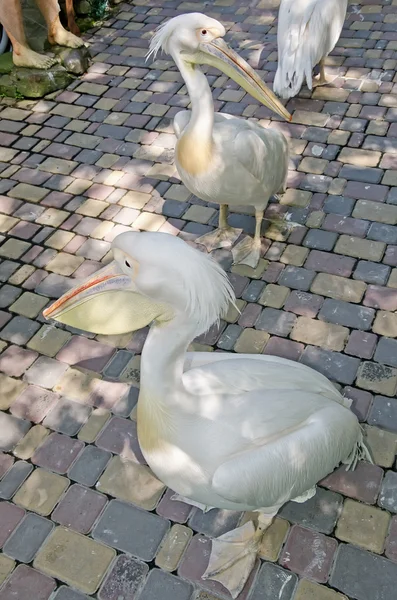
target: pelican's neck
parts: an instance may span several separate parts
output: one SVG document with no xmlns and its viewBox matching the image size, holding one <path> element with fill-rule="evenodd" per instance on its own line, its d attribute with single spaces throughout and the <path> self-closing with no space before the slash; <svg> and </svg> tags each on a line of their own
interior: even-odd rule
<svg viewBox="0 0 397 600">
<path fill-rule="evenodd" d="M 191 64 L 184 61 L 178 56 L 175 61 L 185 82 L 191 102 L 192 112 L 190 122 L 184 133 L 189 132 L 200 137 L 200 139 L 209 143 L 212 141 L 212 135 L 214 119 L 214 108 L 211 90 L 206 77 L 199 67 Z"/>
<path fill-rule="evenodd" d="M 165 404 L 175 396 L 175 392 L 183 390 L 182 376 L 185 357 L 188 346 L 196 335 L 196 325 L 184 315 L 179 315 L 166 324 L 152 326 L 150 330 L 142 352 L 140 385 L 143 398 L 148 399 L 152 402 Z"/>
</svg>

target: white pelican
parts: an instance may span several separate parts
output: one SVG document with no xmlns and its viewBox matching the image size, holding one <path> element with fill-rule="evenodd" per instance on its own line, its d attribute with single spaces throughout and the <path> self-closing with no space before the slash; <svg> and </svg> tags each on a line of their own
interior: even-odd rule
<svg viewBox="0 0 397 600">
<path fill-rule="evenodd" d="M 214 507 L 239 511 L 259 511 L 259 525 L 256 531 L 251 521 L 213 541 L 210 561 L 204 577 L 218 580 L 237 598 L 253 566 L 262 535 L 281 506 L 289 500 L 303 501 L 315 493 L 315 484 L 342 462 L 355 466 L 357 459 L 368 455 L 357 418 L 348 408 L 349 403 L 324 376 L 304 365 L 273 356 L 218 353 L 187 353 L 188 343 L 219 319 L 234 299 L 233 291 L 225 273 L 211 257 L 191 247 L 179 238 L 164 233 L 126 232 L 116 237 L 113 243 L 114 261 L 64 295 L 44 311 L 44 316 L 98 334 L 123 334 L 152 324 L 141 356 L 141 382 L 137 416 L 139 441 L 145 459 L 157 477 L 187 502 L 205 509 Z"/>
<path fill-rule="evenodd" d="M 295 96 L 300 90 L 305 79 L 310 90 L 315 86 L 329 84 L 325 73 L 324 60 L 334 48 L 338 40 L 342 30 L 346 15 L 348 0 L 281 0 L 278 21 L 278 67 L 275 77 L 273 89 L 281 97 L 287 99 Z M 313 81 L 312 71 L 318 63 L 320 67 L 320 73 L 318 79 Z"/>
<path fill-rule="evenodd" d="M 221 23 L 200 13 L 178 15 L 161 26 L 152 38 L 148 56 L 155 55 L 161 49 L 172 56 L 186 84 L 190 98 L 192 110 L 177 113 L 174 120 L 174 129 L 177 140 L 175 152 L 175 162 L 182 181 L 189 190 L 202 200 L 220 204 L 219 228 L 197 239 L 196 242 L 205 245 L 208 251 L 219 247 L 230 246 L 237 240 L 243 230 L 230 228 L 227 223 L 228 206 L 250 205 L 255 207 L 256 227 L 254 240 L 247 236 L 233 251 L 234 261 L 256 266 L 260 257 L 261 244 L 260 233 L 263 214 L 271 195 L 284 191 L 288 162 L 288 146 L 284 137 L 279 131 L 263 128 L 255 122 L 225 114 L 214 113 L 212 94 L 207 79 L 197 65 L 206 64 L 218 68 L 244 88 L 249 94 L 289 121 L 291 116 L 273 93 L 264 84 L 250 66 L 224 42 L 225 29 Z"/>
</svg>

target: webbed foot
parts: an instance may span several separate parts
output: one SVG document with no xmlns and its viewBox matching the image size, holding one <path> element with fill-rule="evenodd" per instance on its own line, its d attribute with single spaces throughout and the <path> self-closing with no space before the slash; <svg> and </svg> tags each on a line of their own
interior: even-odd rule
<svg viewBox="0 0 397 600">
<path fill-rule="evenodd" d="M 233 260 L 233 264 L 244 264 L 254 268 L 257 266 L 261 255 L 261 240 L 256 240 L 248 236 L 247 236 L 232 249 Z"/>
<path fill-rule="evenodd" d="M 215 230 L 196 239 L 195 243 L 201 244 L 205 246 L 208 252 L 218 248 L 230 248 L 235 242 L 238 238 L 242 232 L 242 229 L 238 229 L 234 228 L 227 226 L 229 227 L 215 229 Z"/>
</svg>

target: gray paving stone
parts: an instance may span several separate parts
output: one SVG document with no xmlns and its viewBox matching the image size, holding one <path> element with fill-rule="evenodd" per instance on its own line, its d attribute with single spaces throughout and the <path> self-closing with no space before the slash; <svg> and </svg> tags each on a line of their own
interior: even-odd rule
<svg viewBox="0 0 397 600">
<path fill-rule="evenodd" d="M 14 463 L 14 464 L 1 481 L 0 486 L 0 498 L 8 500 L 11 499 L 16 492 L 28 476 L 33 469 L 32 465 L 24 461 L 18 461 Z"/>
<path fill-rule="evenodd" d="M 192 597 L 193 587 L 191 584 L 169 573 L 164 572 L 159 569 L 152 569 L 139 596 L 139 600 L 159 600 L 160 598 L 163 600 L 188 600 Z"/>
<path fill-rule="evenodd" d="M 16 445 L 24 436 L 31 427 L 31 423 L 29 422 L 0 411 L 0 449 L 7 452 L 13 450 Z"/>
<path fill-rule="evenodd" d="M 117 379 L 133 356 L 133 353 L 125 350 L 119 350 L 116 354 L 111 360 L 103 372 L 104 377 L 111 379 Z"/>
<path fill-rule="evenodd" d="M 324 203 L 323 208 L 324 212 L 328 213 L 341 215 L 345 216 L 349 216 L 352 212 L 356 201 L 350 198 L 342 196 L 328 196 Z"/>
<path fill-rule="evenodd" d="M 131 554 L 145 561 L 149 561 L 153 560 L 160 544 L 170 525 L 168 521 L 154 514 L 143 511 L 133 506 L 117 500 L 112 500 L 109 504 L 92 532 L 94 538 L 121 551 Z"/>
<path fill-rule="evenodd" d="M 136 598 L 137 593 L 141 587 L 144 580 L 149 570 L 148 565 L 136 559 L 121 554 L 116 560 L 111 570 L 105 580 L 98 594 L 99 600 L 120 600 L 125 598 L 125 600 Z M 160 595 L 156 598 L 164 598 L 163 594 L 165 590 L 160 590 Z"/>
<path fill-rule="evenodd" d="M 363 307 L 359 305 L 343 301 L 332 299 L 326 299 L 319 313 L 319 319 L 332 323 L 349 327 L 355 329 L 366 330 L 370 329 L 373 320 L 375 316 L 375 310 L 371 308 Z"/>
<path fill-rule="evenodd" d="M 233 324 L 229 324 L 226 328 L 220 337 L 218 341 L 218 347 L 224 350 L 228 351 L 232 350 L 236 342 L 243 330 L 239 325 Z"/>
<path fill-rule="evenodd" d="M 301 362 L 317 370 L 332 380 L 346 385 L 350 385 L 354 382 L 360 363 L 359 359 L 347 356 L 338 352 L 335 352 L 312 346 L 307 346 L 302 355 Z"/>
<path fill-rule="evenodd" d="M 359 600 L 390 600 L 395 597 L 397 581 L 397 564 L 392 562 L 387 559 L 350 545 L 340 544 L 334 566 L 330 579 L 330 585 L 350 597 Z"/>
<path fill-rule="evenodd" d="M 130 416 L 133 409 L 137 403 L 139 394 L 139 389 L 131 386 L 129 390 L 116 404 L 112 409 L 112 412 L 116 415 L 126 417 Z"/>
<path fill-rule="evenodd" d="M 19 264 L 13 261 L 7 260 L 6 260 L 1 263 L 0 264 L 0 282 L 4 282 L 8 280 L 14 272 L 18 269 L 19 265 Z"/>
<path fill-rule="evenodd" d="M 283 517 L 289 521 L 315 530 L 329 535 L 334 530 L 343 502 L 343 497 L 336 493 L 318 487 L 315 496 L 303 503 L 289 502 L 283 506 L 279 512 L 279 516 Z"/>
<path fill-rule="evenodd" d="M 298 577 L 294 574 L 284 569 L 277 565 L 270 563 L 264 563 L 261 568 L 257 576 L 250 594 L 250 600 L 292 600 L 298 581 Z"/>
<path fill-rule="evenodd" d="M 16 316 L 5 326 L 0 335 L 1 339 L 5 340 L 17 345 L 25 345 L 30 340 L 40 327 L 39 323 L 22 316 Z"/>
<path fill-rule="evenodd" d="M 370 425 L 373 425 L 390 431 L 397 432 L 397 399 L 378 395 L 375 397 L 367 420 Z"/>
<path fill-rule="evenodd" d="M 371 284 L 385 285 L 388 280 L 390 273 L 391 268 L 386 265 L 381 264 L 369 261 L 359 261 L 355 270 L 353 274 L 353 278 L 364 281 Z"/>
<path fill-rule="evenodd" d="M 372 223 L 368 231 L 367 236 L 368 239 L 383 242 L 389 244 L 397 244 L 397 228 L 396 226 L 379 223 Z"/>
<path fill-rule="evenodd" d="M 94 486 L 105 468 L 112 455 L 111 453 L 95 446 L 88 445 L 80 455 L 68 473 L 69 478 L 88 487 Z"/>
<path fill-rule="evenodd" d="M 318 229 L 311 229 L 306 236 L 303 245 L 308 248 L 326 251 L 331 251 L 336 243 L 338 237 L 337 233 L 322 230 Z"/>
<path fill-rule="evenodd" d="M 4 547 L 4 553 L 14 559 L 24 563 L 29 563 L 32 561 L 40 547 L 53 529 L 54 525 L 51 521 L 33 513 L 28 513 L 24 518 L 7 542 Z"/>
<path fill-rule="evenodd" d="M 344 164 L 339 174 L 339 177 L 349 180 L 358 181 L 360 182 L 377 184 L 380 183 L 383 177 L 384 173 L 382 169 L 366 167 L 354 166 Z"/>
<path fill-rule="evenodd" d="M 278 281 L 279 284 L 290 288 L 295 289 L 302 291 L 308 291 L 316 275 L 316 271 L 309 270 L 301 267 L 291 266 L 287 266 L 283 271 Z"/>
<path fill-rule="evenodd" d="M 11 305 L 21 295 L 22 291 L 21 289 L 11 285 L 5 283 L 0 289 L 0 308 L 5 308 Z"/>
<path fill-rule="evenodd" d="M 38 385 L 48 389 L 52 389 L 60 379 L 68 367 L 68 365 L 46 356 L 40 356 L 28 370 L 24 373 L 24 378 L 28 383 Z"/>
<path fill-rule="evenodd" d="M 188 522 L 189 526 L 195 531 L 206 535 L 210 537 L 217 537 L 237 527 L 240 517 L 239 513 L 235 511 L 231 511 L 216 509 L 203 513 L 203 511 L 197 508 L 194 511 Z"/>
<path fill-rule="evenodd" d="M 58 298 L 66 292 L 70 290 L 76 283 L 73 279 L 69 279 L 66 277 L 53 273 L 50 273 L 35 289 L 36 293 L 53 298 Z"/>
<path fill-rule="evenodd" d="M 397 513 L 397 473 L 392 471 L 388 471 L 385 475 L 382 486 L 379 496 L 378 502 L 379 506 L 394 513 Z"/>
<path fill-rule="evenodd" d="M 393 367 L 397 367 L 397 340 L 390 338 L 383 337 L 379 340 L 374 357 L 375 362 L 376 361 Z"/>
<path fill-rule="evenodd" d="M 243 293 L 242 299 L 251 302 L 256 302 L 265 288 L 265 282 L 258 280 L 254 280 L 250 282 L 250 283 Z"/>
<path fill-rule="evenodd" d="M 85 595 L 75 591 L 65 586 L 62 586 L 62 587 L 58 589 L 53 599 L 54 600 L 89 600 L 89 597 Z"/>
<path fill-rule="evenodd" d="M 288 336 L 292 330 L 297 318 L 295 314 L 272 308 L 266 307 L 262 312 L 256 322 L 255 327 L 257 329 L 266 331 L 269 333 L 283 337 Z"/>
<path fill-rule="evenodd" d="M 91 407 L 83 405 L 68 399 L 62 398 L 48 414 L 44 420 L 43 425 L 58 432 L 71 436 L 76 435 L 88 418 L 91 411 Z"/>
</svg>

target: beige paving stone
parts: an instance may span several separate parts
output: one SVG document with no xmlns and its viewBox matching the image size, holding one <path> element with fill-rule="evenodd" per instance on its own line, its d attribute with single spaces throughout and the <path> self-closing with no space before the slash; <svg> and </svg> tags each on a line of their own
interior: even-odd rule
<svg viewBox="0 0 397 600">
<path fill-rule="evenodd" d="M 81 370 L 70 367 L 65 373 L 57 385 L 53 388 L 55 392 L 82 403 L 86 403 L 90 395 L 94 390 L 97 380 L 101 378 L 98 374 L 85 370 Z"/>
<path fill-rule="evenodd" d="M 18 223 L 18 219 L 10 216 L 0 214 L 0 233 L 5 233 L 11 229 Z"/>
<path fill-rule="evenodd" d="M 341 102 L 345 102 L 347 98 L 350 94 L 349 90 L 345 90 L 340 88 L 326 86 L 322 87 L 316 87 L 311 96 L 315 99 L 330 101 Z"/>
<path fill-rule="evenodd" d="M 39 202 L 48 194 L 50 190 L 40 187 L 25 183 L 18 183 L 8 194 L 9 196 L 31 202 L 35 203 Z"/>
<path fill-rule="evenodd" d="M 352 216 L 355 218 L 395 225 L 397 222 L 397 206 L 366 200 L 358 200 L 353 211 Z"/>
<path fill-rule="evenodd" d="M 339 351 L 343 350 L 349 335 L 349 329 L 341 326 L 320 321 L 302 316 L 298 317 L 290 336 L 291 339 L 308 344 L 318 346 L 332 350 Z"/>
<path fill-rule="evenodd" d="M 257 267 L 253 268 L 247 265 L 241 264 L 237 264 L 232 267 L 231 272 L 235 273 L 244 277 L 248 277 L 254 279 L 260 279 L 262 275 L 270 262 L 262 258 L 261 258 L 258 263 Z"/>
<path fill-rule="evenodd" d="M 389 171 L 386 171 L 381 183 L 384 185 L 393 186 L 397 186 L 397 171 L 387 170 Z"/>
<path fill-rule="evenodd" d="M 316 210 L 318 211 L 312 211 L 309 215 L 306 220 L 306 226 L 309 228 L 320 228 L 325 218 L 326 214 L 322 211 Z"/>
<path fill-rule="evenodd" d="M 298 110 L 294 110 L 292 122 L 311 126 L 324 127 L 329 119 L 330 115 L 322 113 L 317 113 L 312 111 Z"/>
<path fill-rule="evenodd" d="M 19 269 L 9 278 L 8 283 L 12 285 L 16 285 L 19 286 L 29 277 L 33 274 L 35 270 L 36 270 L 34 266 L 28 265 L 24 265 Z"/>
<path fill-rule="evenodd" d="M 246 328 L 239 337 L 234 347 L 234 350 L 239 353 L 253 353 L 257 354 L 262 352 L 266 344 L 270 337 L 268 333 L 250 328 Z"/>
<path fill-rule="evenodd" d="M 350 132 L 347 131 L 333 130 L 328 137 L 327 142 L 329 144 L 334 144 L 344 146 L 346 145 L 350 136 Z"/>
<path fill-rule="evenodd" d="M 122 197 L 118 204 L 127 207 L 132 208 L 141 209 L 151 200 L 151 195 L 146 193 L 141 192 L 129 191 Z"/>
<path fill-rule="evenodd" d="M 92 412 L 88 420 L 81 429 L 78 434 L 78 439 L 79 439 L 87 443 L 93 443 L 102 429 L 110 418 L 111 414 L 108 410 L 101 408 L 95 408 Z"/>
<path fill-rule="evenodd" d="M 239 318 L 247 303 L 246 301 L 240 299 L 236 299 L 235 305 L 231 303 L 230 302 L 229 307 L 227 313 L 225 317 L 225 321 L 229 323 L 233 323 L 237 322 Z"/>
<path fill-rule="evenodd" d="M 394 396 L 397 391 L 397 369 L 390 367 L 367 361 L 361 363 L 357 375 L 357 382 L 358 387 L 384 395 L 389 396 Z"/>
<path fill-rule="evenodd" d="M 397 268 L 393 268 L 391 272 L 387 285 L 389 287 L 393 288 L 397 288 Z"/>
<path fill-rule="evenodd" d="M 306 207 L 310 202 L 313 193 L 309 192 L 290 188 L 283 195 L 280 200 L 280 204 L 291 206 L 302 207 Z"/>
<path fill-rule="evenodd" d="M 214 348 L 211 346 L 203 344 L 200 344 L 196 342 L 192 342 L 188 347 L 188 352 L 213 352 Z"/>
<path fill-rule="evenodd" d="M 147 174 L 147 178 L 148 177 L 161 180 L 167 180 L 174 175 L 175 171 L 175 167 L 172 165 L 159 163 L 155 163 L 152 167 Z"/>
<path fill-rule="evenodd" d="M 52 108 L 51 113 L 56 114 L 64 117 L 77 118 L 86 110 L 86 108 L 75 105 L 63 103 L 58 103 Z"/>
<path fill-rule="evenodd" d="M 294 600 L 349 600 L 346 596 L 339 593 L 331 589 L 308 580 L 304 579 L 300 580 L 294 596 Z"/>
<path fill-rule="evenodd" d="M 268 284 L 261 295 L 258 302 L 262 305 L 271 307 L 276 308 L 281 308 L 284 304 L 290 293 L 290 289 L 284 286 L 280 285 L 272 284 Z"/>
<path fill-rule="evenodd" d="M 369 447 L 374 463 L 382 467 L 390 468 L 393 466 L 397 451 L 397 434 L 390 432 L 368 425 L 364 425 L 366 436 L 366 442 Z"/>
<path fill-rule="evenodd" d="M 54 357 L 58 352 L 61 349 L 71 336 L 69 332 L 62 330 L 51 325 L 43 325 L 39 331 L 35 334 L 27 344 L 28 348 L 35 350 L 50 357 Z"/>
<path fill-rule="evenodd" d="M 0 256 L 11 259 L 18 259 L 30 248 L 31 244 L 23 241 L 12 238 L 9 238 L 0 248 Z"/>
<path fill-rule="evenodd" d="M 60 230 L 58 230 L 53 234 L 45 241 L 45 245 L 57 250 L 61 250 L 67 244 L 75 237 L 75 234 L 71 232 Z"/>
<path fill-rule="evenodd" d="M 291 244 L 287 246 L 287 247 L 283 253 L 280 260 L 281 263 L 286 264 L 297 266 L 302 266 L 307 258 L 310 249 L 302 247 Z"/>
<path fill-rule="evenodd" d="M 161 545 L 158 553 L 155 559 L 155 565 L 166 571 L 171 572 L 175 571 L 179 564 L 183 554 L 193 535 L 193 531 L 188 527 L 178 524 L 174 524 L 165 537 Z"/>
<path fill-rule="evenodd" d="M 397 337 L 397 314 L 392 312 L 384 311 L 378 311 L 372 328 L 373 332 L 388 337 Z"/>
<path fill-rule="evenodd" d="M 43 426 L 39 424 L 33 426 L 17 445 L 12 453 L 19 459 L 27 460 L 31 458 L 36 450 L 50 433 L 50 431 Z"/>
<path fill-rule="evenodd" d="M 341 254 L 353 257 L 367 260 L 377 262 L 381 260 L 386 248 L 386 243 L 364 239 L 347 235 L 341 235 L 338 240 L 335 247 L 335 252 Z"/>
<path fill-rule="evenodd" d="M 8 576 L 13 570 L 15 566 L 15 561 L 8 557 L 3 554 L 0 554 L 0 586 L 1 586 Z"/>
<path fill-rule="evenodd" d="M 20 380 L 15 379 L 8 376 L 0 372 L 0 410 L 7 410 L 22 392 L 25 388 L 26 384 Z"/>
<path fill-rule="evenodd" d="M 159 500 L 165 489 L 164 484 L 159 481 L 152 473 L 149 468 L 145 466 L 119 456 L 114 456 L 105 470 L 96 486 L 98 490 L 122 500 L 132 503 L 146 510 L 152 510 L 156 507 Z"/>
<path fill-rule="evenodd" d="M 338 157 L 339 161 L 344 163 L 351 164 L 356 166 L 369 167 L 376 167 L 381 159 L 381 153 L 376 151 L 372 151 L 354 148 L 344 147 Z"/>
<path fill-rule="evenodd" d="M 109 203 L 98 200 L 92 199 L 88 199 L 75 211 L 77 214 L 81 214 L 86 216 L 95 217 L 99 216 L 109 205 Z"/>
<path fill-rule="evenodd" d="M 360 503 L 350 499 L 346 499 L 343 507 L 342 512 L 337 524 L 335 535 L 341 540 L 364 548 L 370 551 L 378 553 L 382 553 L 384 549 L 384 545 L 388 530 L 390 520 L 390 516 L 387 512 L 375 507 Z"/>
<path fill-rule="evenodd" d="M 209 221 L 215 213 L 215 209 L 198 205 L 191 205 L 185 213 L 184 212 L 183 218 L 187 220 L 205 224 L 209 222 Z"/>
<path fill-rule="evenodd" d="M 336 299 L 356 303 L 361 301 L 366 289 L 366 284 L 361 281 L 355 281 L 342 277 L 323 273 L 319 273 L 315 278 L 311 287 L 311 292 Z"/>
<path fill-rule="evenodd" d="M 103 221 L 91 232 L 90 237 L 96 239 L 104 239 L 111 231 L 114 228 L 115 224 L 109 221 Z"/>
<path fill-rule="evenodd" d="M 40 164 L 38 168 L 41 170 L 47 171 L 55 174 L 68 175 L 75 169 L 78 163 L 74 161 L 51 157 L 47 157 L 44 162 Z"/>
<path fill-rule="evenodd" d="M 37 317 L 44 307 L 48 302 L 48 298 L 29 292 L 24 292 L 10 307 L 10 311 L 14 312 L 18 314 L 29 318 L 33 318 Z"/>
<path fill-rule="evenodd" d="M 33 564 L 35 568 L 87 594 L 94 594 L 97 590 L 109 567 L 116 555 L 116 551 L 96 541 L 63 527 L 57 527 L 51 534 L 39 552 Z"/>
<path fill-rule="evenodd" d="M 49 515 L 68 487 L 70 482 L 67 478 L 61 476 L 47 471 L 41 468 L 37 468 L 31 474 L 14 497 L 13 501 L 18 505 L 26 509 L 37 513 L 43 516 Z"/>
<path fill-rule="evenodd" d="M 313 157 L 304 157 L 299 166 L 297 171 L 301 171 L 307 173 L 315 174 L 319 174 L 319 175 L 323 174 L 327 166 L 329 161 L 324 159 Z"/>
<path fill-rule="evenodd" d="M 133 334 L 131 333 L 125 333 L 127 334 L 113 335 L 97 335 L 96 340 L 102 343 L 110 345 L 116 348 L 124 348 L 128 345 L 132 338 Z"/>
<path fill-rule="evenodd" d="M 46 226 L 54 227 L 54 228 L 58 227 L 69 217 L 69 213 L 65 211 L 54 208 L 47 208 L 38 219 L 37 218 L 35 222 Z"/>
<path fill-rule="evenodd" d="M 281 549 L 289 531 L 290 525 L 287 521 L 279 517 L 276 517 L 268 529 L 265 531 L 260 548 L 259 554 L 261 558 L 272 562 L 276 562 L 279 556 Z M 249 521 L 253 521 L 256 526 L 259 513 L 249 512 L 245 512 L 240 523 L 241 526 Z"/>
<path fill-rule="evenodd" d="M 165 217 L 163 215 L 159 215 L 154 213 L 146 212 L 142 212 L 134 222 L 133 224 L 135 228 L 145 231 L 158 231 L 166 221 Z"/>
<path fill-rule="evenodd" d="M 84 193 L 92 184 L 92 181 L 79 178 L 73 181 L 65 190 L 65 192 L 75 195 L 80 195 Z"/>
<path fill-rule="evenodd" d="M 76 270 L 84 261 L 83 257 L 76 256 L 66 253 L 60 252 L 46 265 L 47 270 L 52 271 L 60 275 L 69 276 L 73 274 Z"/>
</svg>

